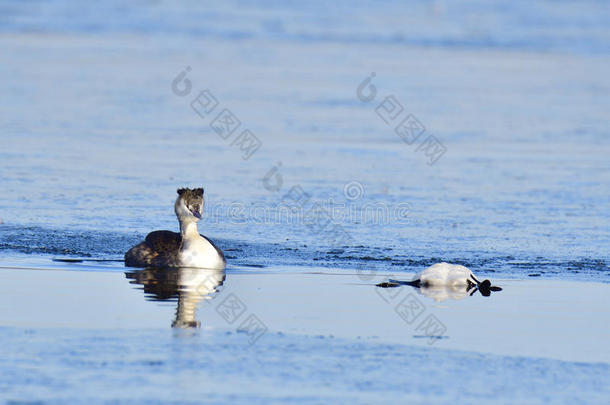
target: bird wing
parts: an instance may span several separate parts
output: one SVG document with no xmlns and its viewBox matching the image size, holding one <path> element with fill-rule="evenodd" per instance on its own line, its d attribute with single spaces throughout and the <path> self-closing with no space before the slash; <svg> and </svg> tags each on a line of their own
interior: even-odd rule
<svg viewBox="0 0 610 405">
<path fill-rule="evenodd" d="M 165 254 L 173 252 L 177 252 L 180 248 L 181 242 L 181 237 L 179 233 L 169 231 L 165 230 L 155 231 L 148 234 L 145 240 L 152 250 L 159 254 Z"/>
</svg>

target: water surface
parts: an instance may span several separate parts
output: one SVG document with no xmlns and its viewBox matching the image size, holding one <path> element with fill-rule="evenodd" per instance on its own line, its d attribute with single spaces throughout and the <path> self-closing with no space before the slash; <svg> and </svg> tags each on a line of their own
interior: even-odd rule
<svg viewBox="0 0 610 405">
<path fill-rule="evenodd" d="M 51 2 L 4 1 L 0 7 L 0 185 L 0 328 L 2 336 L 0 399 L 57 402 L 201 401 L 238 403 L 428 401 L 454 403 L 456 398 L 514 403 L 606 401 L 608 373 L 607 284 L 610 279 L 609 153 L 610 57 L 609 5 L 605 2 L 442 2 L 264 2 L 236 1 L 208 4 L 159 1 L 85 3 L 63 0 Z M 226 279 L 217 291 L 181 291 L 177 274 L 162 277 L 121 267 L 123 253 L 154 229 L 178 230 L 172 207 L 177 187 L 206 187 L 206 213 L 199 229 L 224 249 L 228 260 Z M 506 288 L 497 295 L 437 303 L 418 295 L 428 310 L 448 327 L 431 346 L 376 291 L 375 282 L 388 277 L 405 278 L 441 260 L 463 264 Z M 216 306 L 233 292 L 268 326 L 268 333 L 252 346 L 249 334 L 219 316 Z M 212 119 L 225 107 L 242 123 L 226 140 L 211 128 Z M 426 130 L 417 141 L 406 142 L 393 130 L 410 113 Z M 218 101 L 215 111 L 202 117 L 190 105 L 204 89 Z M 380 104 L 392 95 L 402 111 L 389 125 L 378 115 Z M 247 128 L 262 144 L 252 155 L 245 154 L 236 138 Z M 446 152 L 430 160 L 420 141 L 437 139 Z M 310 196 L 300 206 L 284 209 L 296 189 Z M 171 329 L 172 324 L 188 325 L 201 321 L 199 332 Z M 106 262 L 53 262 L 57 258 L 111 260 Z M 189 84 L 171 85 L 186 68 Z M 361 84 L 374 73 L 372 88 Z"/>
<path fill-rule="evenodd" d="M 177 6 L 168 2 L 123 6 L 113 2 L 87 6 L 63 0 L 52 4 L 5 2 L 0 55 L 1 90 L 2 130 L 0 193 L 0 255 L 38 254 L 120 258 L 123 252 L 153 229 L 177 229 L 171 208 L 177 186 L 205 186 L 208 210 L 201 230 L 232 252 L 229 263 L 270 265 L 327 263 L 330 267 L 369 266 L 385 270 L 399 268 L 413 271 L 440 259 L 464 263 L 479 271 L 500 271 L 509 278 L 536 274 L 608 281 L 610 229 L 608 202 L 608 35 L 603 16 L 609 14 L 605 2 L 527 4 L 519 2 L 503 7 L 474 2 L 467 6 L 422 2 L 404 9 L 401 3 L 326 6 L 322 19 L 315 5 L 239 4 Z M 213 117 L 200 118 L 189 104 L 206 88 L 220 101 L 216 111 L 227 107 L 263 144 L 247 161 L 231 139 L 224 140 L 209 127 Z M 374 111 L 381 101 L 391 95 L 445 146 L 447 151 L 433 166 L 417 144 L 408 145 Z M 311 196 L 308 208 L 317 203 L 334 213 L 334 220 L 349 236 L 348 242 L 334 243 L 329 231 L 312 229 L 298 216 L 284 216 L 277 204 L 296 185 Z M 192 90 L 188 96 L 175 96 L 170 83 L 189 65 Z M 356 87 L 373 71 L 377 98 L 364 103 L 356 97 Z M 278 190 L 265 186 L 262 180 L 276 166 L 283 181 Z M 349 184 L 358 187 L 348 200 Z"/>
</svg>

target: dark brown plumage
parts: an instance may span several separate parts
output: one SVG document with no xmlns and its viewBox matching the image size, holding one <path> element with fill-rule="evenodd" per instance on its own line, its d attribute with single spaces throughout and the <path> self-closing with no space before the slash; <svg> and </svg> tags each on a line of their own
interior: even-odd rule
<svg viewBox="0 0 610 405">
<path fill-rule="evenodd" d="M 211 266 L 224 266 L 226 262 L 222 251 L 210 240 L 197 232 L 196 222 L 201 219 L 204 203 L 204 188 L 193 189 L 181 188 L 176 191 L 179 196 L 175 202 L 174 209 L 180 223 L 181 233 L 164 230 L 151 232 L 146 237 L 145 241 L 131 248 L 125 255 L 125 265 L 131 267 L 176 267 L 185 266 L 183 249 L 197 249 L 197 247 L 193 248 L 193 243 L 197 246 L 201 246 L 202 241 L 195 235 L 199 235 L 211 245 L 217 253 L 218 257 L 211 257 Z M 188 260 L 189 255 L 187 254 L 186 266 L 194 262 Z M 190 225 L 194 225 L 189 232 L 187 229 Z M 190 257 L 198 254 L 195 250 Z"/>
<path fill-rule="evenodd" d="M 178 257 L 182 241 L 180 233 L 164 230 L 150 232 L 146 237 L 145 241 L 131 248 L 125 255 L 125 265 L 131 267 L 178 267 Z M 204 238 L 212 245 L 224 261 L 225 259 L 223 252 L 210 239 L 203 235 L 200 235 Z"/>
</svg>

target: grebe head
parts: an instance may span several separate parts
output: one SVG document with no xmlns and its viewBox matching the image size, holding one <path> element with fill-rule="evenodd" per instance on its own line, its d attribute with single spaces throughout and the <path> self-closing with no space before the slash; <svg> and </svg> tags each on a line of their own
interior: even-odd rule
<svg viewBox="0 0 610 405">
<path fill-rule="evenodd" d="M 485 296 L 490 296 L 491 292 L 494 291 L 500 291 L 503 289 L 502 288 L 494 286 L 492 286 L 490 281 L 486 279 L 487 280 L 485 280 L 478 284 L 478 289 L 484 297 Z"/>
<path fill-rule="evenodd" d="M 177 190 L 178 196 L 175 203 L 175 212 L 179 219 L 190 219 L 193 221 L 197 222 L 202 216 L 204 204 L 204 200 L 203 196 L 204 192 L 203 188 L 190 189 L 188 188 L 181 188 Z"/>
</svg>

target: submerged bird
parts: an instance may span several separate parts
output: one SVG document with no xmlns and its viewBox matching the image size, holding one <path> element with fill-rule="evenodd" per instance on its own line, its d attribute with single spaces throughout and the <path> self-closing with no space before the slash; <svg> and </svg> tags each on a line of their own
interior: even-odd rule
<svg viewBox="0 0 610 405">
<path fill-rule="evenodd" d="M 484 296 L 490 296 L 492 291 L 502 291 L 500 287 L 492 286 L 490 280 L 484 280 L 480 282 L 468 268 L 464 266 L 442 262 L 432 265 L 420 273 L 417 278 L 411 281 L 402 281 L 389 279 L 389 281 L 377 284 L 377 286 L 386 288 L 391 287 L 397 287 L 401 285 L 407 285 L 419 288 L 421 293 L 434 299 L 440 301 L 450 298 L 459 299 L 468 295 L 472 296 L 477 290 Z"/>
<path fill-rule="evenodd" d="M 174 205 L 174 209 L 180 225 L 180 233 L 163 230 L 149 233 L 143 242 L 131 248 L 125 255 L 125 265 L 132 267 L 192 267 L 212 269 L 224 269 L 226 264 L 223 252 L 209 239 L 199 234 L 197 224 L 203 214 L 204 201 L 202 188 L 192 189 L 182 188 L 177 190 L 178 196 Z"/>
</svg>

